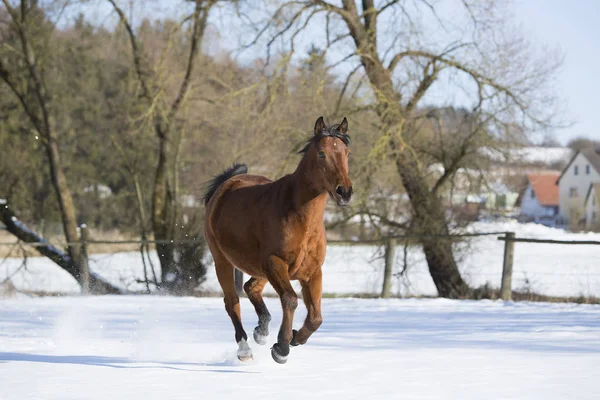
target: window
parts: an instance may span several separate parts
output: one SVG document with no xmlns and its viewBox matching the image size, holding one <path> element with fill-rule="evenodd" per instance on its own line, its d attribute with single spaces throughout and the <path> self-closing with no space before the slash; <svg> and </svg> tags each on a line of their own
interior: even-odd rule
<svg viewBox="0 0 600 400">
<path fill-rule="evenodd" d="M 573 187 L 572 186 L 569 190 L 569 197 L 572 198 L 578 197 L 577 188 Z"/>
<path fill-rule="evenodd" d="M 578 166 L 574 166 L 574 175 L 578 175 Z"/>
<path fill-rule="evenodd" d="M 590 164 L 586 165 L 585 171 L 586 175 L 589 175 L 590 173 L 590 167 L 589 165 Z"/>
</svg>

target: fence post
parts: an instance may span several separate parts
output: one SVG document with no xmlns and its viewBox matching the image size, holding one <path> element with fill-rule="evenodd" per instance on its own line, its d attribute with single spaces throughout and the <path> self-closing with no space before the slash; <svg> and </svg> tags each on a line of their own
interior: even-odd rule
<svg viewBox="0 0 600 400">
<path fill-rule="evenodd" d="M 395 258 L 395 254 L 396 240 L 392 238 L 387 238 L 385 245 L 385 260 L 384 275 L 382 291 L 381 296 L 383 298 L 389 298 L 391 293 L 391 289 L 392 275 Z"/>
<path fill-rule="evenodd" d="M 87 244 L 90 239 L 89 234 L 88 228 L 86 224 L 82 224 L 80 227 L 81 254 L 81 259 L 80 272 L 82 292 L 83 295 L 88 295 L 90 291 L 90 279 L 88 257 L 88 251 Z"/>
<path fill-rule="evenodd" d="M 515 238 L 515 232 L 506 232 L 505 237 L 504 254 L 501 287 L 501 295 L 502 299 L 506 301 L 511 300 L 512 290 L 512 276 L 513 268 L 514 250 L 515 242 L 511 239 Z"/>
<path fill-rule="evenodd" d="M 234 267 L 234 282 L 236 291 L 239 297 L 240 296 L 241 296 L 243 292 L 243 272 Z"/>
</svg>

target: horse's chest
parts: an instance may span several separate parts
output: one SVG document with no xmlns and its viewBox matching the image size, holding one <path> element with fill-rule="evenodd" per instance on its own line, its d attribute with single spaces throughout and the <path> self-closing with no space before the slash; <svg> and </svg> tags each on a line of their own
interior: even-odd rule
<svg viewBox="0 0 600 400">
<path fill-rule="evenodd" d="M 323 233 L 316 229 L 304 233 L 303 235 L 299 235 L 290 239 L 286 246 L 287 260 L 290 266 L 289 274 L 291 279 L 301 279 L 310 277 L 316 268 L 320 268 L 323 263 L 325 256 L 325 246 L 323 242 Z"/>
</svg>

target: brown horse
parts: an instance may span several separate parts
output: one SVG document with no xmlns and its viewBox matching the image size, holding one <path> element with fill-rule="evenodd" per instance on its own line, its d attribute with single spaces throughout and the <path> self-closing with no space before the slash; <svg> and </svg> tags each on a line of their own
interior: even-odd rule
<svg viewBox="0 0 600 400">
<path fill-rule="evenodd" d="M 322 266 L 325 256 L 326 238 L 323 220 L 325 205 L 329 194 L 339 206 L 347 205 L 353 193 L 352 185 L 348 175 L 349 138 L 347 134 L 348 124 L 346 118 L 338 125 L 327 127 L 321 116 L 315 123 L 314 135 L 302 151 L 303 156 L 295 172 L 273 181 L 265 177 L 247 174 L 247 165 L 237 164 L 212 179 L 205 197 L 206 209 L 204 222 L 205 236 L 214 260 L 218 279 L 224 293 L 225 308 L 233 323 L 238 347 L 237 357 L 243 361 L 253 358 L 241 320 L 239 299 L 234 286 L 234 266 L 252 277 L 245 283 L 244 289 L 258 316 L 258 325 L 254 331 L 254 339 L 259 344 L 266 344 L 271 317 L 262 297 L 262 291 L 268 281 L 280 297 L 284 314 L 277 340 L 271 350 L 272 358 L 279 363 L 286 363 L 290 347 L 305 343 L 321 324 Z M 301 330 L 292 330 L 293 316 L 299 300 L 289 280 L 299 280 L 308 313 Z"/>
</svg>

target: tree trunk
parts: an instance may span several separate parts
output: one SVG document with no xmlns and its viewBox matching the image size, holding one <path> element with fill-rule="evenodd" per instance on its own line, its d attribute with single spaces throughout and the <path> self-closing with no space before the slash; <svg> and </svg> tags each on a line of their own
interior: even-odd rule
<svg viewBox="0 0 600 400">
<path fill-rule="evenodd" d="M 196 264 L 201 263 L 201 258 L 188 265 L 183 265 L 184 261 L 193 254 L 204 251 L 204 245 L 175 244 L 175 230 L 179 204 L 177 198 L 177 154 L 181 141 L 181 136 L 173 137 L 172 132 L 175 119 L 190 90 L 195 64 L 206 27 L 210 10 L 216 4 L 216 0 L 196 0 L 193 16 L 193 26 L 190 41 L 190 49 L 184 77 L 174 100 L 168 108 L 155 114 L 153 118 L 155 132 L 159 140 L 159 159 L 157 164 L 152 199 L 152 229 L 156 240 L 171 242 L 155 245 L 161 266 L 161 289 L 173 292 L 180 292 L 183 287 L 196 286 L 198 280 L 193 280 L 197 272 Z M 131 43 L 136 73 L 142 89 L 142 95 L 148 103 L 149 107 L 154 108 L 154 93 L 163 90 L 146 71 L 153 70 L 145 61 L 133 28 L 123 11 L 114 0 L 109 0 L 127 31 Z"/>
<path fill-rule="evenodd" d="M 396 157 L 396 168 L 405 189 L 409 197 L 414 216 L 413 226 L 416 232 L 423 235 L 445 235 L 449 234 L 444 207 L 440 201 L 427 185 L 425 178 L 421 176 L 418 157 L 408 149 L 399 148 L 397 132 L 406 136 L 405 122 L 411 111 L 402 106 L 400 96 L 394 87 L 390 72 L 386 69 L 379 57 L 376 46 L 376 38 L 361 29 L 353 27 L 351 21 L 348 26 L 361 56 L 361 61 L 371 84 L 375 90 L 377 104 L 376 111 L 386 128 L 386 133 L 390 138 L 390 145 Z M 448 239 L 432 238 L 425 238 L 421 241 L 432 278 L 440 296 L 451 298 L 461 297 L 469 293 L 469 288 L 462 278 L 455 262 L 451 243 Z"/>
<path fill-rule="evenodd" d="M 155 175 L 155 179 L 153 191 L 152 214 L 152 222 L 154 237 L 157 240 L 173 240 L 169 228 L 172 224 L 169 210 L 171 209 L 168 178 L 170 175 L 168 171 L 170 145 L 167 132 L 161 132 L 159 135 L 159 156 Z M 163 289 L 172 284 L 177 280 L 177 274 L 175 269 L 173 245 L 168 243 L 156 244 L 156 248 L 161 266 L 161 280 L 160 285 Z"/>
<path fill-rule="evenodd" d="M 74 277 L 78 283 L 82 284 L 79 264 L 76 264 L 70 255 L 63 252 L 50 244 L 42 237 L 29 228 L 18 219 L 7 204 L 0 203 L 0 220 L 6 225 L 7 231 L 14 235 L 20 240 L 27 243 L 43 243 L 47 246 L 36 246 L 35 249 L 42 255 L 47 257 Z M 90 293 L 95 294 L 119 294 L 120 290 L 97 276 L 90 274 Z"/>
<path fill-rule="evenodd" d="M 62 168 L 60 160 L 60 155 L 56 138 L 56 132 L 50 131 L 47 136 L 48 140 L 46 148 L 50 166 L 51 179 L 58 199 L 66 241 L 70 243 L 75 243 L 79 241 L 79 237 L 77 231 L 77 220 L 71 192 L 68 186 L 66 177 Z M 69 253 L 75 265 L 81 265 L 81 250 L 79 245 L 68 246 Z M 79 282 L 79 271 L 76 278 Z"/>
<path fill-rule="evenodd" d="M 396 167 L 410 200 L 413 211 L 413 229 L 415 233 L 422 235 L 449 235 L 444 207 L 439 198 L 429 190 L 423 178 L 419 174 L 418 165 L 411 154 L 403 153 L 396 158 Z M 459 271 L 453 255 L 452 243 L 449 238 L 427 237 L 421 239 L 423 249 L 428 265 L 429 271 L 440 296 L 450 298 L 458 298 L 466 296 L 471 291 L 462 278 Z"/>
</svg>

